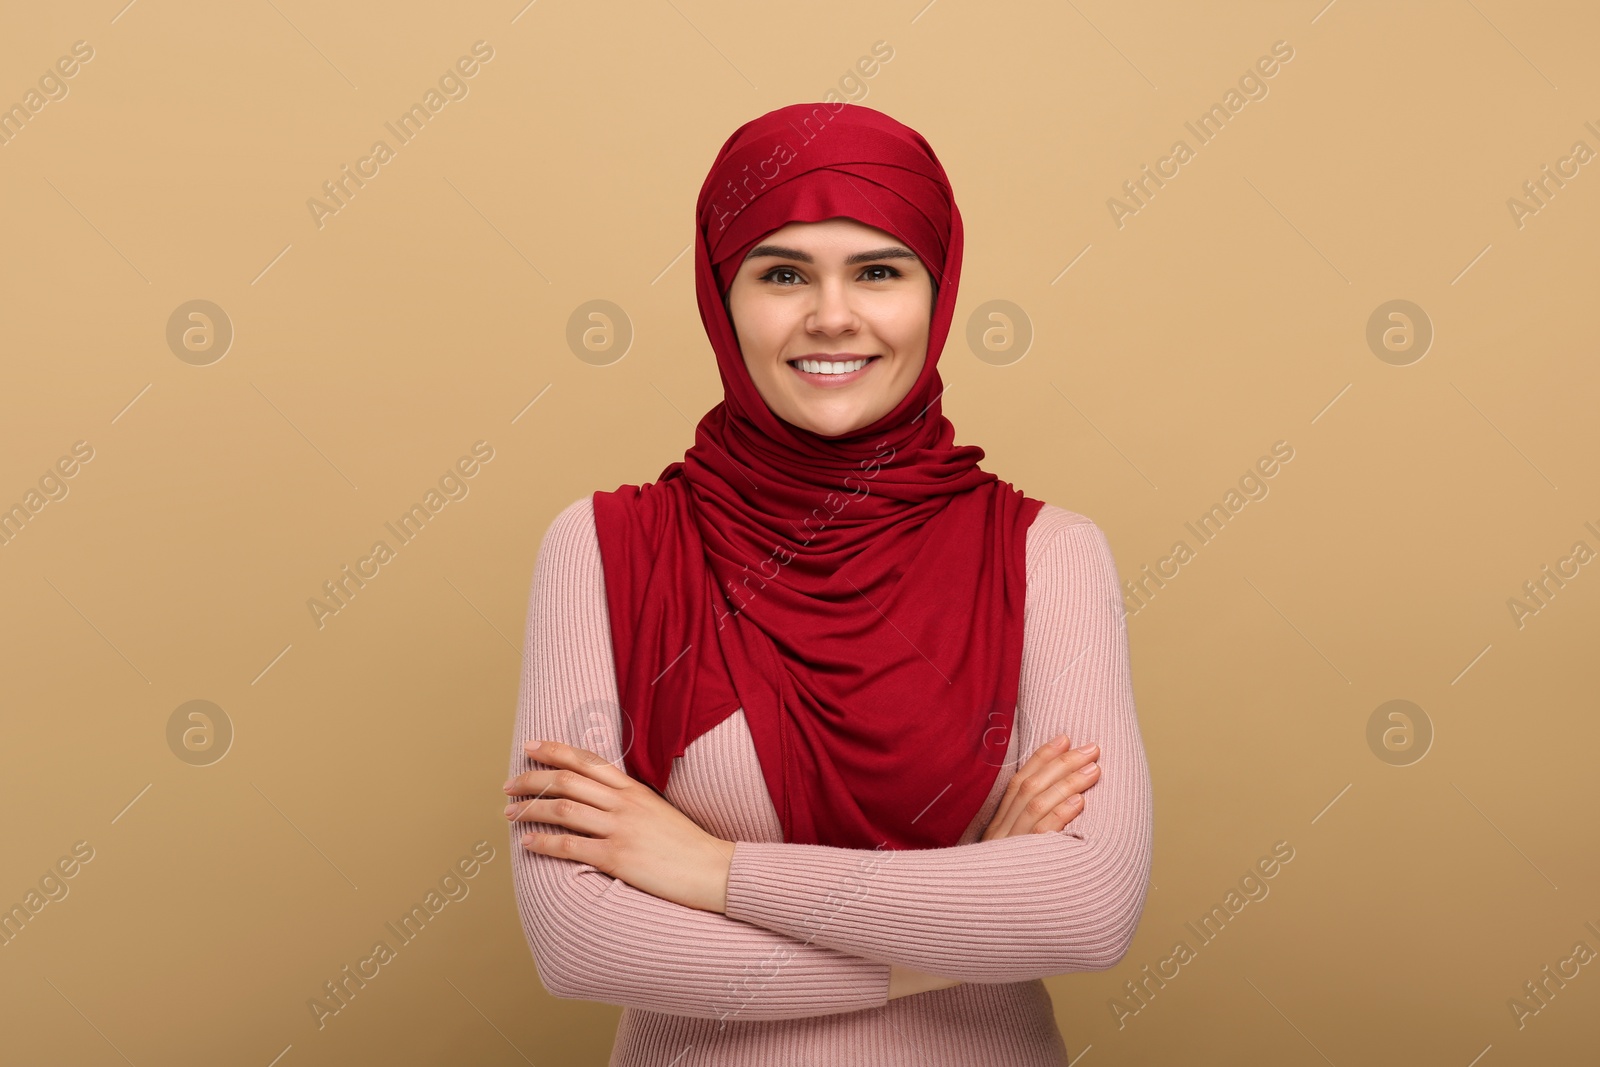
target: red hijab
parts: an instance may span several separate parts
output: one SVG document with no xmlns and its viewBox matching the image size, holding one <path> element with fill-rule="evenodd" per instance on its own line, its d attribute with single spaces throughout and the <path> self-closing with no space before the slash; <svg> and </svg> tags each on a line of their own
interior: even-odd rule
<svg viewBox="0 0 1600 1067">
<path fill-rule="evenodd" d="M 868 849 L 945 847 L 955 844 L 987 798 L 1006 753 L 1016 707 L 1022 648 L 1026 530 L 1043 504 L 977 466 L 982 448 L 953 445 L 954 427 L 941 413 L 938 361 L 951 325 L 962 258 L 962 224 L 946 174 L 924 137 L 883 113 L 856 104 L 795 104 L 764 115 L 736 129 L 716 158 L 698 198 L 695 279 L 700 314 L 717 359 L 725 399 L 699 421 L 693 446 L 655 482 L 593 494 L 621 703 L 627 773 L 663 792 L 676 756 L 741 706 L 786 841 Z M 785 224 L 847 217 L 892 234 L 917 254 L 938 284 L 925 365 L 905 399 L 874 424 L 841 437 L 826 437 L 782 421 L 766 406 L 749 375 L 722 299 L 749 249 Z"/>
</svg>

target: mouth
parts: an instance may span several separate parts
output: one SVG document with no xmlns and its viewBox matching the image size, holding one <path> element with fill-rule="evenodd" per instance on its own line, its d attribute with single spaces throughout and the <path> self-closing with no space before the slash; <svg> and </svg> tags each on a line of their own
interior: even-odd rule
<svg viewBox="0 0 1600 1067">
<path fill-rule="evenodd" d="M 799 358 L 787 361 L 798 377 L 812 385 L 825 388 L 843 386 L 863 377 L 881 357 L 877 356 L 852 356 L 844 355 L 827 359 Z"/>
</svg>

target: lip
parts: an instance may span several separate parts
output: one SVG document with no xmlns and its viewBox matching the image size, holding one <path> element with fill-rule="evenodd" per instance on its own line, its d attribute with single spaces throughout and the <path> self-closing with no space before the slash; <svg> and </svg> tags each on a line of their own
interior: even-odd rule
<svg viewBox="0 0 1600 1067">
<path fill-rule="evenodd" d="M 831 375 L 802 371 L 795 363 L 789 363 L 791 370 L 800 379 L 818 388 L 837 388 L 850 384 L 867 374 L 881 358 L 880 356 L 868 356 L 864 354 L 839 353 L 810 355 L 796 358 L 801 359 L 813 359 L 829 362 L 847 362 L 864 358 L 868 359 L 868 363 L 860 369 L 841 375 Z"/>
</svg>

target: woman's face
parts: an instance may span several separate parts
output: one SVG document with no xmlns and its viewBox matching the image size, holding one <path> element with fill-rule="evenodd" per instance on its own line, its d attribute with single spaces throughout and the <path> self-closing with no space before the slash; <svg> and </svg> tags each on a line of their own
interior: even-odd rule
<svg viewBox="0 0 1600 1067">
<path fill-rule="evenodd" d="M 747 255 L 725 298 L 743 357 L 759 393 L 775 415 L 791 424 L 825 436 L 840 436 L 869 425 L 889 412 L 907 395 L 925 364 L 934 289 L 932 277 L 915 254 L 891 235 L 848 218 L 834 218 L 818 222 L 790 224 L 768 235 Z"/>
</svg>

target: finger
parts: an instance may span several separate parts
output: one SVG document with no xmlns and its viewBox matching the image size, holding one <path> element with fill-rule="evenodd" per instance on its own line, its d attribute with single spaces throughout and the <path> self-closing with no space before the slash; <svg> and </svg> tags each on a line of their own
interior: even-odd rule
<svg viewBox="0 0 1600 1067">
<path fill-rule="evenodd" d="M 617 790 L 571 769 L 529 771 L 516 776 L 507 784 L 505 791 L 513 798 L 568 798 L 603 811 L 614 811 L 620 804 Z"/>
<path fill-rule="evenodd" d="M 985 831 L 985 840 L 1028 831 L 1023 819 L 1033 823 L 1035 817 L 1022 810 L 1031 795 L 1059 779 L 1064 769 L 1075 769 L 1097 752 L 1099 747 L 1091 743 L 1069 751 L 1066 747 L 1072 743 L 1068 735 L 1062 734 L 1040 746 L 1012 777 L 1008 783 L 996 812 Z M 1035 812 L 1043 810 L 1036 806 Z"/>
<path fill-rule="evenodd" d="M 1059 804 L 1073 794 L 1083 791 L 1094 784 L 1096 772 L 1083 767 L 1068 772 L 1066 766 L 1077 764 L 1089 757 L 1079 750 L 1065 754 L 1045 769 L 1033 775 L 1023 784 L 1014 798 L 1011 812 L 1003 829 L 1006 836 L 1031 832 Z"/>
<path fill-rule="evenodd" d="M 1053 809 L 1058 805 L 1077 794 L 1083 793 L 1098 781 L 1099 773 L 1098 764 L 1089 763 L 1069 773 L 1038 793 L 1029 803 L 1029 807 L 1032 812 L 1040 814 Z"/>
<path fill-rule="evenodd" d="M 530 740 L 524 744 L 524 752 L 532 762 L 572 770 L 614 788 L 624 788 L 636 781 L 625 771 L 593 752 L 560 742 L 545 740 Z M 508 792 L 517 775 L 506 786 Z"/>
<path fill-rule="evenodd" d="M 1078 770 L 1092 760 L 1099 747 L 1091 744 L 1065 751 L 1057 750 L 1056 758 L 1048 759 L 1037 769 L 1026 773 L 1020 772 L 1008 783 L 1006 799 L 1010 806 L 1002 809 L 1006 814 L 998 819 L 1003 836 L 1008 835 L 1015 830 L 1017 821 L 1025 819 L 1024 827 L 1036 821 L 1049 808 L 1050 803 L 1029 804 L 1041 793 Z M 1073 790 L 1087 787 L 1088 782 L 1080 778 L 1072 782 Z"/>
<path fill-rule="evenodd" d="M 1033 774 L 1022 785 L 1021 790 L 1024 794 L 1042 792 L 1052 786 L 1064 781 L 1068 782 L 1073 790 L 1084 787 L 1094 772 L 1089 770 L 1098 752 L 1097 746 L 1086 745 L 1062 753 Z"/>
<path fill-rule="evenodd" d="M 558 741 L 546 740 L 532 740 L 525 743 L 524 748 L 528 758 L 536 762 L 574 770 L 614 788 L 623 788 L 635 781 L 626 771 L 594 752 Z"/>
<path fill-rule="evenodd" d="M 1046 766 L 1051 759 L 1065 750 L 1070 744 L 1070 738 L 1064 733 L 1042 745 L 1015 771 L 1002 795 L 1002 800 L 989 826 L 994 836 L 1005 836 L 1016 820 L 1018 807 L 1017 794 L 1028 779 Z"/>
<path fill-rule="evenodd" d="M 603 842 L 571 833 L 551 833 L 536 831 L 530 831 L 522 836 L 520 843 L 526 851 L 568 859 L 600 868 L 603 857 L 601 850 L 604 846 Z"/>
<path fill-rule="evenodd" d="M 1024 793 L 1041 788 L 1059 779 L 1063 773 L 1076 769 L 1097 754 L 1098 748 L 1091 743 L 1075 749 L 1064 748 L 1068 741 L 1062 747 L 1051 744 L 1044 746 L 1021 768 L 1010 784 L 1017 792 Z"/>
<path fill-rule="evenodd" d="M 1082 797 L 1075 794 L 1046 812 L 1030 826 L 1026 825 L 1026 821 L 1020 821 L 1015 834 L 1046 833 L 1059 831 L 1082 811 Z"/>
<path fill-rule="evenodd" d="M 1039 746 L 1023 764 L 1017 768 L 1016 776 L 1022 776 L 1042 768 L 1052 758 L 1067 750 L 1071 744 L 1070 738 L 1065 733 Z"/>
<path fill-rule="evenodd" d="M 608 836 L 614 822 L 608 813 L 564 797 L 518 800 L 506 806 L 505 813 L 509 822 L 540 823 L 563 827 L 594 837 Z"/>
<path fill-rule="evenodd" d="M 1076 794 L 1056 806 L 1048 815 L 1035 826 L 1032 832 L 1037 833 L 1059 832 L 1083 811 L 1083 798 Z"/>
</svg>

